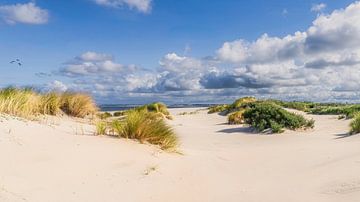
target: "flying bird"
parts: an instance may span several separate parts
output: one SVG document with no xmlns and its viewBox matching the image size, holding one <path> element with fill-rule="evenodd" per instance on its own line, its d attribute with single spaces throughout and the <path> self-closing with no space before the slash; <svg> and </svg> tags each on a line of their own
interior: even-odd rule
<svg viewBox="0 0 360 202">
<path fill-rule="evenodd" d="M 20 60 L 21 59 L 17 59 L 12 61 L 11 60 L 10 64 L 16 64 L 20 66 L 22 66 L 22 64 Z"/>
</svg>

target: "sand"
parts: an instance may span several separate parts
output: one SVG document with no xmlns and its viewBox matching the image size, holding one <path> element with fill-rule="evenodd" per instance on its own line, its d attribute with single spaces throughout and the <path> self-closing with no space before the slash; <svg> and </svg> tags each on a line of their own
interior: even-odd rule
<svg viewBox="0 0 360 202">
<path fill-rule="evenodd" d="M 257 201 L 278 202 L 312 201 L 316 202 L 329 201 L 353 202 L 360 201 L 360 135 L 347 136 L 349 120 L 337 120 L 337 116 L 305 115 L 316 120 L 316 128 L 309 131 L 288 131 L 279 135 L 270 135 L 253 133 L 250 128 L 243 126 L 230 126 L 226 124 L 226 117 L 215 114 L 209 115 L 203 109 L 192 115 L 177 115 L 181 112 L 191 112 L 199 109 L 172 109 L 171 112 L 176 118 L 168 123 L 173 125 L 182 142 L 179 149 L 183 154 L 165 153 L 153 146 L 140 144 L 134 141 L 93 135 L 94 127 L 71 119 L 49 117 L 41 122 L 28 122 L 8 117 L 0 119 L 0 202 L 28 201 L 33 202 L 61 202 L 84 201 L 88 202 L 149 201 L 236 201 L 253 202 Z"/>
</svg>

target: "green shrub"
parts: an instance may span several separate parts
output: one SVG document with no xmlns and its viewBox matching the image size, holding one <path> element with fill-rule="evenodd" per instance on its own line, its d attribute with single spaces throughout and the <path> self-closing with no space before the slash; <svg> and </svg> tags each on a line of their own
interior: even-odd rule
<svg viewBox="0 0 360 202">
<path fill-rule="evenodd" d="M 263 131 L 267 129 L 271 129 L 275 132 L 283 132 L 278 128 L 285 128 L 293 130 L 301 128 L 309 128 L 314 124 L 314 120 L 307 121 L 303 116 L 292 113 L 287 111 L 283 109 L 279 106 L 275 104 L 266 102 L 261 102 L 259 103 L 253 103 L 250 108 L 245 111 L 243 115 L 246 123 L 250 124 L 252 126 L 258 130 Z"/>
</svg>

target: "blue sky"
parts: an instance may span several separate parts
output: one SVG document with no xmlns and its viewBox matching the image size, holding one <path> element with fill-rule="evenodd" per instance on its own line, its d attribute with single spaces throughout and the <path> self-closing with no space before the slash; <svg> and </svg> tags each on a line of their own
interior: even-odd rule
<svg viewBox="0 0 360 202">
<path fill-rule="evenodd" d="M 328 1 L 296 0 L 291 1 L 269 0 L 242 1 L 236 0 L 216 0 L 212 1 L 198 0 L 140 0 L 138 5 L 131 0 L 80 0 L 48 1 L 0 0 L 0 86 L 17 85 L 31 85 L 50 88 L 55 81 L 64 85 L 64 89 L 89 91 L 101 102 L 139 102 L 158 99 L 168 102 L 204 102 L 210 99 L 219 100 L 229 100 L 236 96 L 252 94 L 289 99 L 307 99 L 306 92 L 302 92 L 304 96 L 297 97 L 286 92 L 272 93 L 286 87 L 295 86 L 290 84 L 282 85 L 285 81 L 295 83 L 285 75 L 272 75 L 275 79 L 279 77 L 280 81 L 268 83 L 266 79 L 261 79 L 259 75 L 247 76 L 259 63 L 273 70 L 284 65 L 284 60 L 266 64 L 262 61 L 236 59 L 220 53 L 226 42 L 234 42 L 242 40 L 249 44 L 255 42 L 265 33 L 270 37 L 282 39 L 287 35 L 292 35 L 296 32 L 306 32 L 320 16 L 326 16 L 331 20 L 338 21 L 330 15 L 337 9 L 344 9 L 354 2 L 346 0 Z M 108 60 L 120 66 L 113 69 L 107 75 L 90 72 L 74 75 L 70 66 L 76 64 L 77 69 L 90 62 L 95 68 L 102 69 L 103 62 Z M 204 80 L 216 71 L 216 79 L 231 75 L 235 83 L 241 80 L 241 84 L 222 87 L 204 84 Z M 316 99 L 323 100 L 333 100 L 344 95 L 333 95 L 341 86 L 340 82 L 335 84 L 331 90 L 323 89 L 325 95 Z M 83 59 L 82 55 L 90 52 L 107 56 L 100 61 Z M 143 76 L 150 80 L 145 83 L 139 84 L 135 87 L 120 88 L 123 85 L 136 85 L 128 82 L 129 78 L 142 80 Z M 345 58 L 358 53 L 357 47 L 351 47 L 340 55 Z M 199 75 L 196 79 L 186 75 L 178 79 L 179 71 L 173 68 Z M 20 58 L 23 62 L 22 68 L 8 63 L 15 58 Z M 22 6 L 31 4 L 32 7 L 19 14 L 24 16 L 13 15 Z M 357 99 L 357 89 L 352 89 L 346 100 Z M 123 79 L 112 82 L 102 82 L 115 74 Z M 35 14 L 37 9 L 47 14 L 36 16 L 33 21 L 25 20 Z M 252 65 L 252 69 L 242 73 L 235 73 L 241 68 L 248 68 Z M 240 54 L 237 48 L 232 47 L 229 54 Z M 305 61 L 302 56 L 297 55 L 290 59 Z M 310 62 L 317 59 L 322 60 L 336 57 L 332 55 L 327 58 L 311 58 Z M 243 83 L 243 79 L 255 81 L 249 85 Z M 180 83 L 190 79 L 196 83 Z M 321 76 L 324 72 L 312 73 Z M 357 31 L 360 25 L 353 25 Z M 246 50 L 252 45 L 244 45 Z M 296 63 L 296 70 L 301 68 Z M 92 86 L 97 82 L 98 87 Z M 344 51 L 343 47 L 338 52 Z M 328 69 L 336 65 L 330 65 Z M 353 72 L 355 67 L 351 65 Z"/>
</svg>

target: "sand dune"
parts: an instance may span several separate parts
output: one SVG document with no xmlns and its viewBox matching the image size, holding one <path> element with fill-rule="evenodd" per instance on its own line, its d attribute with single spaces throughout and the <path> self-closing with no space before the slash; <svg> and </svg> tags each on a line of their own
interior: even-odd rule
<svg viewBox="0 0 360 202">
<path fill-rule="evenodd" d="M 93 136 L 94 127 L 68 119 L 50 118 L 39 123 L 22 121 L 7 117 L 0 118 L 0 200 L 5 202 L 24 201 L 38 202 L 47 201 L 115 201 L 255 201 L 312 201 L 316 202 L 327 201 L 358 201 L 360 197 L 360 135 L 347 136 L 349 120 L 337 120 L 337 116 L 305 115 L 316 120 L 316 128 L 309 131 L 288 131 L 279 135 L 254 134 L 250 128 L 238 126 L 230 126 L 226 124 L 226 117 L 215 114 L 208 115 L 204 110 L 192 115 L 177 115 L 181 112 L 191 112 L 199 109 L 170 109 L 175 119 L 169 122 L 176 129 L 181 141 L 180 150 L 184 155 L 166 153 L 152 146 L 139 144 L 133 141 L 106 137 Z"/>
</svg>

